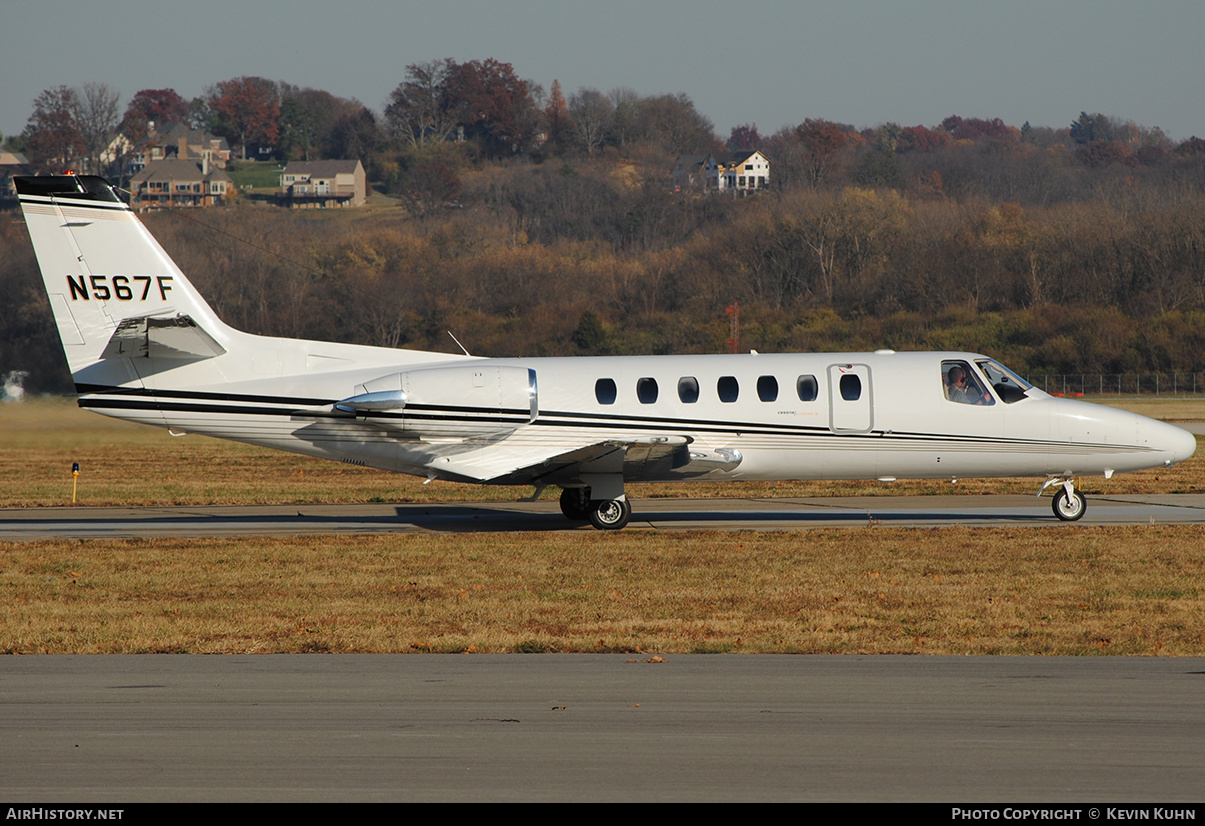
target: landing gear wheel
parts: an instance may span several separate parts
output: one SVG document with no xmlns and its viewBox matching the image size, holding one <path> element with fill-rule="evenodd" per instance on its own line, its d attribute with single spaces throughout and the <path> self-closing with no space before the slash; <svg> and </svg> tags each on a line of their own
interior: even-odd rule
<svg viewBox="0 0 1205 826">
<path fill-rule="evenodd" d="M 562 491 L 559 502 L 561 510 L 564 516 L 573 521 L 585 520 L 589 517 L 591 506 L 588 488 L 579 487 L 577 488 L 567 488 Z"/>
<path fill-rule="evenodd" d="M 590 503 L 589 520 L 594 527 L 600 530 L 619 530 L 627 525 L 631 516 L 631 506 L 626 498 L 618 500 L 597 500 Z"/>
<path fill-rule="evenodd" d="M 1056 492 L 1052 504 L 1052 509 L 1056 517 L 1063 521 L 1075 521 L 1080 519 L 1086 511 L 1086 502 L 1079 490 L 1072 488 L 1070 495 L 1064 486 Z"/>
</svg>

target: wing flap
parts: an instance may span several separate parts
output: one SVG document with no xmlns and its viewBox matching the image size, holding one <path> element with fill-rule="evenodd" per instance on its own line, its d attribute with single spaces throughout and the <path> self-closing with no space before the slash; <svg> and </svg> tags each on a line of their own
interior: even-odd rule
<svg viewBox="0 0 1205 826">
<path fill-rule="evenodd" d="M 672 468 L 689 464 L 690 456 L 686 449 L 690 441 L 686 436 L 659 436 L 644 439 L 609 439 L 585 443 L 565 450 L 563 445 L 542 455 L 529 444 L 505 441 L 475 449 L 464 450 L 467 444 L 460 445 L 458 450 L 434 458 L 426 466 L 438 476 L 494 484 L 528 484 L 552 478 L 566 479 L 582 473 L 621 472 L 626 476 L 637 477 L 644 475 L 645 466 L 667 462 Z"/>
</svg>

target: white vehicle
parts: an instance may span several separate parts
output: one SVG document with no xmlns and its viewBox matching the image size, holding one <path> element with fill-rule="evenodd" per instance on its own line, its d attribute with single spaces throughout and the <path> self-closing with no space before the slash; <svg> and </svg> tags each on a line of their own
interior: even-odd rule
<svg viewBox="0 0 1205 826">
<path fill-rule="evenodd" d="M 249 335 L 225 325 L 105 180 L 88 176 L 14 178 L 81 406 L 112 417 L 435 479 L 480 483 L 563 487 L 561 510 L 572 520 L 589 519 L 597 529 L 621 529 L 632 516 L 624 485 L 629 481 L 949 478 L 1033 476 L 1056 488 L 1053 511 L 1062 520 L 1078 520 L 1086 508 L 1074 478 L 1170 465 L 1194 454 L 1195 438 L 1185 430 L 1128 412 L 1049 396 L 989 357 L 958 352 L 702 355 L 639 357 L 497 359 Z"/>
</svg>

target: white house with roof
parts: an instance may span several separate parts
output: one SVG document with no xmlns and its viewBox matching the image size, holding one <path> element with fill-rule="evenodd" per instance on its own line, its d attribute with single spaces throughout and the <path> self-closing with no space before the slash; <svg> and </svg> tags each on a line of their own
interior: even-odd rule
<svg viewBox="0 0 1205 826">
<path fill-rule="evenodd" d="M 705 188 L 716 191 L 749 192 L 766 188 L 770 180 L 770 162 L 759 150 L 712 154 L 702 169 Z"/>
<path fill-rule="evenodd" d="M 730 192 L 743 194 L 766 188 L 770 180 L 770 161 L 759 150 L 728 153 L 714 153 L 706 155 L 679 155 L 672 172 L 675 186 L 680 190 L 701 186 L 706 191 Z"/>
<path fill-rule="evenodd" d="M 367 194 L 366 173 L 360 160 L 325 160 L 308 162 L 296 161 L 289 162 L 281 174 L 281 192 L 278 201 L 286 206 L 297 207 L 359 206 L 365 203 Z"/>
</svg>

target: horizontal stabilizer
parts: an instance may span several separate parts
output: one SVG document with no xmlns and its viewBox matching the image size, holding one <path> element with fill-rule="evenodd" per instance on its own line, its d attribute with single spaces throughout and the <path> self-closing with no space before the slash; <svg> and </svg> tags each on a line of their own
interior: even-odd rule
<svg viewBox="0 0 1205 826">
<path fill-rule="evenodd" d="M 171 317 L 140 317 L 124 319 L 120 322 L 101 355 L 103 359 L 124 358 L 157 358 L 187 360 L 205 359 L 224 354 L 226 350 L 187 315 L 178 315 Z"/>
</svg>

